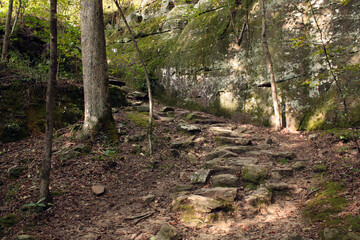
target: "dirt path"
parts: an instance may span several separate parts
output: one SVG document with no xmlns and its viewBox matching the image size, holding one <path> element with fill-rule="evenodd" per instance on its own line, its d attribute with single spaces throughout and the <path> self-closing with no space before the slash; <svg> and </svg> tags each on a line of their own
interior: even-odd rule
<svg viewBox="0 0 360 240">
<path fill-rule="evenodd" d="M 36 204 L 24 207 L 27 203 L 36 202 L 39 182 L 39 166 L 43 151 L 43 136 L 33 137 L 17 142 L 1 145 L 1 182 L 0 186 L 1 200 L 1 216 L 12 214 L 17 215 L 16 224 L 2 230 L 3 239 L 11 239 L 15 236 L 23 234 L 31 235 L 38 239 L 149 239 L 156 234 L 163 225 L 175 226 L 179 239 L 320 239 L 318 222 L 306 223 L 302 215 L 304 205 L 320 190 L 314 187 L 325 178 L 335 176 L 341 169 L 336 161 L 345 155 L 339 155 L 339 148 L 347 145 L 328 135 L 312 135 L 284 130 L 276 132 L 266 128 L 243 124 L 201 113 L 194 113 L 181 109 L 164 108 L 156 104 L 155 147 L 155 154 L 151 157 L 147 156 L 146 128 L 146 108 L 142 105 L 113 110 L 122 141 L 117 147 L 106 143 L 106 139 L 99 139 L 91 146 L 76 140 L 74 134 L 78 125 L 59 130 L 56 135 L 52 177 L 52 191 L 54 195 L 54 205 L 44 211 L 37 212 Z M 346 197 L 351 198 L 359 194 L 357 176 L 348 187 L 354 191 Z M 96 196 L 90 188 L 97 184 L 104 185 L 105 194 Z M 20 174 L 12 179 L 8 178 L 10 171 L 21 167 Z M 319 169 L 314 171 L 314 165 L 325 165 L 327 170 Z"/>
</svg>

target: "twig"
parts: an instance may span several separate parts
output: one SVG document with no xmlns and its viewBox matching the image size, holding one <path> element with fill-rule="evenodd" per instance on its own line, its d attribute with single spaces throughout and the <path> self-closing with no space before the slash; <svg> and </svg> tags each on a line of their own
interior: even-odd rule
<svg viewBox="0 0 360 240">
<path fill-rule="evenodd" d="M 126 217 L 124 220 L 133 220 L 137 219 L 134 224 L 136 225 L 136 224 L 145 219 L 153 215 L 155 213 L 153 212 L 149 212 L 147 213 L 135 216 Z"/>
</svg>

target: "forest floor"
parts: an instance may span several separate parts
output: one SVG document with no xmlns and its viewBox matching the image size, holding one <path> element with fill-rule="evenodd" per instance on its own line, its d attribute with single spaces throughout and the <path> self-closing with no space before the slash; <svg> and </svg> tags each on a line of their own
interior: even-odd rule
<svg viewBox="0 0 360 240">
<path fill-rule="evenodd" d="M 359 158 L 356 154 L 354 143 L 325 132 L 296 132 L 287 130 L 277 131 L 267 128 L 237 122 L 203 113 L 194 113 L 198 118 L 189 117 L 190 111 L 174 108 L 174 111 L 164 112 L 162 104 L 155 104 L 154 151 L 153 157 L 148 155 L 148 144 L 146 134 L 147 113 L 142 111 L 147 108 L 130 106 L 114 109 L 114 115 L 120 134 L 120 144 L 111 144 L 105 139 L 95 139 L 92 144 L 77 140 L 76 135 L 81 123 L 76 124 L 56 131 L 54 145 L 51 188 L 54 203 L 45 210 L 38 204 L 40 163 L 43 157 L 44 135 L 35 136 L 16 142 L 0 144 L 0 214 L 2 221 L 0 239 L 12 239 L 19 235 L 30 235 L 37 239 L 115 239 L 132 240 L 151 239 L 165 223 L 175 227 L 178 239 L 321 239 L 324 228 L 336 229 L 337 233 L 344 235 L 350 231 L 359 234 L 360 194 L 360 175 Z M 196 224 L 187 222 L 178 211 L 173 211 L 170 205 L 180 194 L 188 196 L 198 190 L 213 187 L 211 179 L 202 184 L 191 184 L 191 175 L 202 167 L 209 153 L 221 145 L 210 127 L 215 127 L 241 132 L 241 137 L 251 141 L 251 145 L 257 152 L 251 151 L 269 171 L 268 176 L 271 181 L 276 169 L 283 169 L 287 174 L 278 177 L 277 181 L 286 184 L 286 191 L 273 191 L 270 202 L 254 206 L 246 203 L 247 195 L 252 194 L 258 187 L 240 180 L 237 184 L 237 195 L 232 203 L 232 210 L 224 210 L 217 219 L 200 221 Z M 295 153 L 295 158 L 270 159 L 266 151 Z M 194 124 L 201 129 L 193 133 L 185 133 L 179 130 L 179 124 Z M 95 195 L 91 187 L 98 184 L 105 186 L 105 194 Z M 177 186 L 189 186 L 184 193 L 175 190 Z M 295 171 L 293 165 L 295 161 L 305 163 Z M 189 144 L 177 145 L 176 141 Z M 241 171 L 236 174 L 241 177 Z M 8 225 L 4 219 L 9 220 Z"/>
</svg>

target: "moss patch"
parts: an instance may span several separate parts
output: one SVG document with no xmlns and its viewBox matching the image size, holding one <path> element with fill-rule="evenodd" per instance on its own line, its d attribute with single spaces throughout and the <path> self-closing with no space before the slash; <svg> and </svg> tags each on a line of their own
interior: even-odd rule
<svg viewBox="0 0 360 240">
<path fill-rule="evenodd" d="M 149 124 L 149 118 L 148 113 L 140 112 L 134 112 L 126 115 L 126 119 L 127 117 L 131 122 L 135 123 L 136 126 L 144 128 L 148 128 Z"/>
<path fill-rule="evenodd" d="M 339 213 L 348 205 L 348 201 L 340 194 L 345 190 L 342 184 L 338 182 L 333 182 L 329 181 L 322 184 L 323 190 L 318 193 L 313 199 L 311 199 L 304 210 L 304 216 L 311 220 L 320 221 L 325 225 L 332 225 L 340 223 L 342 221 L 335 215 Z"/>
</svg>

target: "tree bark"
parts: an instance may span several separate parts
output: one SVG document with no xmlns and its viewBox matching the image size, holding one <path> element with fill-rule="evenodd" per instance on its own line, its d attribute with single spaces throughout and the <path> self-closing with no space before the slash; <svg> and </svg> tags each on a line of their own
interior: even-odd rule
<svg viewBox="0 0 360 240">
<path fill-rule="evenodd" d="M 151 156 L 153 152 L 152 139 L 152 132 L 153 106 L 152 93 L 151 89 L 151 85 L 148 72 L 146 66 L 146 65 L 142 57 L 133 33 L 120 6 L 117 0 L 114 0 L 115 3 L 126 26 L 130 34 L 134 45 L 143 68 L 146 80 L 148 93 L 149 101 L 149 134 L 148 132 L 149 140 L 149 150 Z"/>
<path fill-rule="evenodd" d="M 57 19 L 56 14 L 57 4 L 57 0 L 51 0 L 50 13 L 50 74 L 48 83 L 47 87 L 46 98 L 46 122 L 45 145 L 45 155 L 42 161 L 41 181 L 40 186 L 40 198 L 44 198 L 46 203 L 51 201 L 51 197 L 49 189 L 50 181 L 51 162 L 52 152 L 53 135 L 54 119 L 53 114 L 55 95 L 55 88 L 57 72 Z"/>
<path fill-rule="evenodd" d="M 3 43 L 1 58 L 3 62 L 6 58 L 7 56 L 8 44 L 9 46 L 10 27 L 11 20 L 13 5 L 13 0 L 9 0 L 8 11 L 6 22 L 4 38 Z"/>
<path fill-rule="evenodd" d="M 265 13 L 266 13 L 264 4 L 264 0 L 260 0 L 260 4 L 262 17 L 262 41 L 263 47 L 267 61 L 268 69 L 270 76 L 271 90 L 274 109 L 275 117 L 275 128 L 276 130 L 280 130 L 283 126 L 282 125 L 282 121 L 280 113 L 280 109 L 278 101 L 276 86 L 273 68 L 273 65 L 270 52 L 268 46 L 266 35 L 266 26 Z"/>
<path fill-rule="evenodd" d="M 85 135 L 90 136 L 94 136 L 100 131 L 108 131 L 115 127 L 110 104 L 109 93 L 109 86 L 107 70 L 106 54 L 104 28 L 103 17 L 103 9 L 102 0 L 81 0 L 81 33 L 82 55 L 84 89 L 85 111 L 85 117 L 83 129 Z"/>
</svg>

